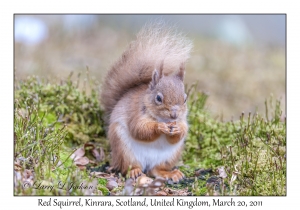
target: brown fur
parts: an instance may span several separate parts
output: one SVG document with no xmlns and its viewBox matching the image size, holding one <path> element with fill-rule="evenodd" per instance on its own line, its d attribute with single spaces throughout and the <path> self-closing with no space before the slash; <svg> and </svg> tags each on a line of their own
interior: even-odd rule
<svg viewBox="0 0 300 210">
<path fill-rule="evenodd" d="M 191 48 L 191 43 L 168 29 L 161 28 L 162 25 L 158 24 L 143 29 L 137 36 L 137 40 L 131 43 L 129 47 L 123 54 L 120 60 L 113 65 L 106 78 L 101 95 L 105 113 L 107 116 L 106 121 L 108 125 L 108 137 L 110 142 L 112 153 L 112 167 L 125 175 L 130 168 L 130 177 L 138 177 L 142 172 L 142 168 L 139 162 L 127 147 L 126 142 L 122 140 L 122 132 L 126 131 L 126 135 L 130 135 L 134 141 L 150 142 L 154 141 L 163 134 L 166 135 L 167 141 L 171 144 L 176 144 L 187 135 L 188 128 L 186 119 L 187 111 L 186 105 L 183 80 L 184 76 L 184 65 L 189 56 L 189 52 Z M 158 176 L 172 179 L 176 182 L 184 176 L 179 170 L 172 170 L 180 157 L 183 146 L 169 160 L 156 166 L 148 172 L 154 176 Z M 158 99 L 158 94 L 161 98 L 161 103 Z"/>
<path fill-rule="evenodd" d="M 138 161 L 134 159 L 134 157 L 130 155 L 126 149 L 126 146 L 121 143 L 123 142 L 119 139 L 122 138 L 117 134 L 116 130 L 119 125 L 117 124 L 111 124 L 109 130 L 108 136 L 110 137 L 110 143 L 112 150 L 112 160 L 111 165 L 114 169 L 119 171 L 123 174 L 125 175 L 128 171 L 129 169 L 133 170 L 137 168 L 139 169 L 141 168 L 139 165 Z"/>
</svg>

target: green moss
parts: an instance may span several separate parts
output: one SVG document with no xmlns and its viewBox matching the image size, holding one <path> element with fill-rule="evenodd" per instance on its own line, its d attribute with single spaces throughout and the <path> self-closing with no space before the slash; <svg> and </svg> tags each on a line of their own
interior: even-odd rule
<svg viewBox="0 0 300 210">
<path fill-rule="evenodd" d="M 15 92 L 15 99 L 18 105 L 18 108 L 26 110 L 29 107 L 36 106 L 39 111 L 39 115 L 44 117 L 43 123 L 49 124 L 54 123 L 62 125 L 69 124 L 66 128 L 67 134 L 65 140 L 80 144 L 95 140 L 95 138 L 103 137 L 105 133 L 103 128 L 102 111 L 99 102 L 98 92 L 96 91 L 97 87 L 92 87 L 91 94 L 88 95 L 85 91 L 81 91 L 77 88 L 77 84 L 73 84 L 70 78 L 65 81 L 60 81 L 60 83 L 49 83 L 42 80 L 37 77 L 31 77 L 26 80 L 18 82 Z"/>
<path fill-rule="evenodd" d="M 224 183 L 233 188 L 237 188 L 236 194 L 241 195 L 286 195 L 285 186 L 286 160 L 285 156 L 286 148 L 286 126 L 285 121 L 280 120 L 282 113 L 280 109 L 280 103 L 271 99 L 266 101 L 266 112 L 267 120 L 258 114 L 250 114 L 246 115 L 242 113 L 239 120 L 235 122 L 221 122 L 212 118 L 204 108 L 203 104 L 207 97 L 203 94 L 198 94 L 193 97 L 189 104 L 190 111 L 189 118 L 190 131 L 186 141 L 186 146 L 183 155 L 183 162 L 191 167 L 213 168 L 215 172 L 219 166 L 224 166 L 228 177 L 224 179 Z M 233 185 L 229 180 L 236 174 L 238 175 Z"/>
<path fill-rule="evenodd" d="M 23 81 L 17 81 L 15 91 L 15 118 L 14 123 L 15 133 L 15 150 L 14 152 L 15 160 L 21 161 L 22 170 L 27 169 L 35 172 L 34 181 L 44 180 L 51 184 L 59 180 L 66 183 L 81 183 L 89 177 L 87 171 L 81 171 L 73 164 L 73 160 L 70 157 L 73 152 L 72 148 L 76 148 L 83 143 L 103 138 L 104 134 L 102 117 L 102 112 L 99 103 L 98 96 L 94 89 L 89 96 L 84 92 L 79 90 L 69 79 L 58 83 L 51 83 L 43 81 L 36 77 L 31 77 Z M 25 192 L 20 185 L 15 190 L 15 194 L 35 194 L 39 195 L 60 194 L 66 194 L 79 195 L 83 193 L 79 190 L 68 191 L 60 192 L 56 191 L 48 192 L 44 190 L 33 190 L 30 188 L 25 190 Z M 74 126 L 77 132 L 83 135 L 72 135 Z M 105 152 L 109 148 L 105 148 Z"/>
<path fill-rule="evenodd" d="M 101 191 L 103 195 L 109 195 L 109 191 L 105 186 L 98 184 L 97 189 Z"/>
<path fill-rule="evenodd" d="M 106 186 L 107 182 L 107 179 L 101 178 L 98 179 L 98 184 L 103 185 L 101 186 Z"/>
</svg>

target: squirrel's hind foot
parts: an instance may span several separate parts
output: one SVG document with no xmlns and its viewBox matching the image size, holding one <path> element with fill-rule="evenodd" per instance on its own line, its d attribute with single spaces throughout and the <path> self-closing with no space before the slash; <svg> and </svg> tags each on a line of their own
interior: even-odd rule
<svg viewBox="0 0 300 210">
<path fill-rule="evenodd" d="M 155 169 L 150 172 L 157 178 L 160 177 L 165 179 L 167 180 L 171 179 L 174 183 L 177 183 L 185 177 L 183 173 L 180 170 L 176 169 L 169 171 L 165 170 L 161 170 Z"/>
<path fill-rule="evenodd" d="M 129 173 L 130 173 L 129 176 L 130 174 L 130 178 L 136 179 L 137 178 L 143 174 L 142 170 L 139 168 L 135 168 L 131 169 Z"/>
</svg>

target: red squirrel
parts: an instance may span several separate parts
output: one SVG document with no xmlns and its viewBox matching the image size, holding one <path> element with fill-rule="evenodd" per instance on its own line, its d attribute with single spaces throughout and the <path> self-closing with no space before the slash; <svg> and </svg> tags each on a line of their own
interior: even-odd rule
<svg viewBox="0 0 300 210">
<path fill-rule="evenodd" d="M 101 99 L 106 117 L 106 121 L 108 128 L 107 135 L 110 143 L 112 160 L 111 163 L 112 168 L 126 175 L 128 171 L 131 178 L 136 178 L 145 172 L 151 176 L 167 179 L 172 179 L 175 183 L 184 178 L 184 174 L 178 169 L 173 169 L 175 165 L 181 156 L 184 144 L 184 140 L 188 132 L 186 96 L 184 85 L 185 64 L 189 57 L 192 47 L 192 43 L 182 35 L 177 33 L 173 28 L 168 28 L 163 24 L 159 23 L 147 25 L 138 33 L 135 41 L 131 42 L 118 61 L 111 67 L 106 77 L 102 88 Z"/>
</svg>

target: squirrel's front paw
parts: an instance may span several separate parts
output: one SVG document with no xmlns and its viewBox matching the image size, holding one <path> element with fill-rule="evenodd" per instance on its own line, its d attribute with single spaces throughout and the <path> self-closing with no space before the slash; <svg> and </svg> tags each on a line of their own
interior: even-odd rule
<svg viewBox="0 0 300 210">
<path fill-rule="evenodd" d="M 170 134 L 170 130 L 169 126 L 165 123 L 158 123 L 158 130 L 165 134 Z"/>
<path fill-rule="evenodd" d="M 181 133 L 181 129 L 180 126 L 176 125 L 176 122 L 172 122 L 170 123 L 159 123 L 158 126 L 158 130 L 165 134 L 169 135 L 170 136 L 176 135 Z"/>
<path fill-rule="evenodd" d="M 180 134 L 182 132 L 180 127 L 177 125 L 170 125 L 168 126 L 170 130 L 169 135 L 172 135 L 170 136 Z"/>
</svg>

